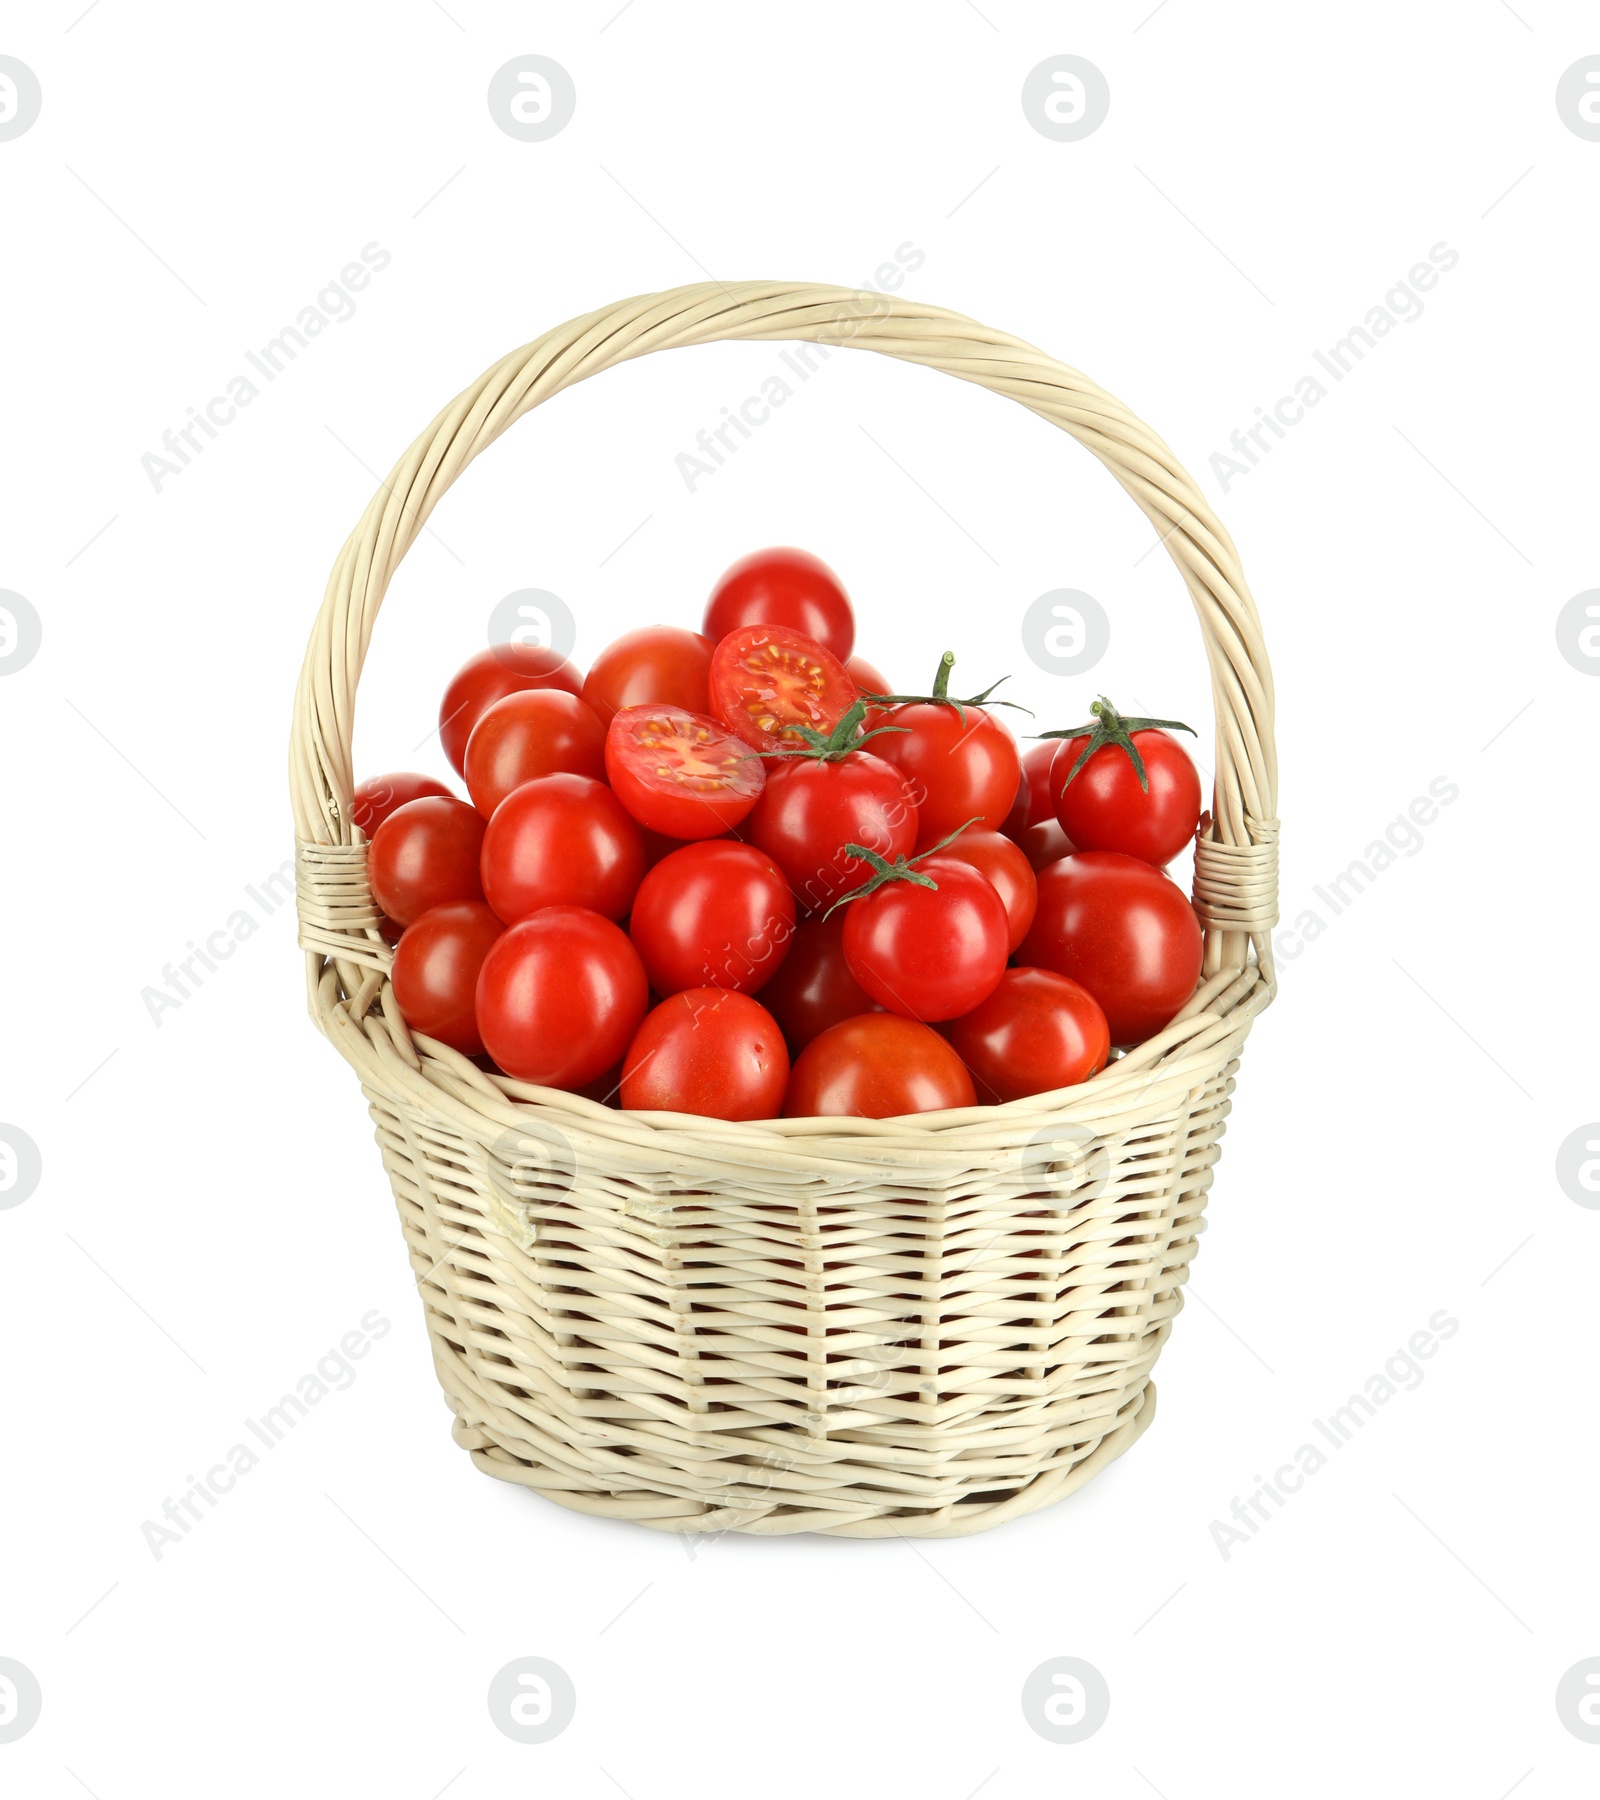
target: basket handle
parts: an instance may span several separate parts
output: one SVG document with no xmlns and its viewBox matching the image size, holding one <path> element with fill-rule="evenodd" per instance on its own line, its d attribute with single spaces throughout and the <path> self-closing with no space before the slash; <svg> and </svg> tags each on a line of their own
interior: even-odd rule
<svg viewBox="0 0 1600 1800">
<path fill-rule="evenodd" d="M 1270 932 L 1277 919 L 1277 836 L 1273 685 L 1259 619 L 1230 537 L 1172 451 L 1118 401 L 1077 372 L 1026 343 L 959 315 L 903 298 L 830 286 L 777 282 L 703 283 L 626 300 L 571 321 L 502 359 L 447 406 L 401 458 L 338 555 L 309 644 L 296 695 L 290 758 L 291 793 L 299 848 L 301 940 L 309 952 L 387 969 L 364 876 L 364 848 L 349 819 L 353 784 L 351 750 L 357 685 L 377 613 L 394 571 L 451 483 L 512 423 L 567 386 L 650 351 L 727 340 L 802 341 L 878 351 L 977 383 L 1016 401 L 1071 434 L 1102 462 L 1152 522 L 1184 580 L 1198 615 L 1211 671 L 1216 725 L 1216 776 L 1209 828 L 1197 843 L 1194 900 L 1206 932 L 1205 972 L 1245 967 L 1251 946 L 1270 995 L 1275 985 Z"/>
</svg>

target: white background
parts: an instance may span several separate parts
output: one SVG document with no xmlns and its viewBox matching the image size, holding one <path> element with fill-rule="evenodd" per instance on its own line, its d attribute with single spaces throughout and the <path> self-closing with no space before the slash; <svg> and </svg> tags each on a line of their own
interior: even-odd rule
<svg viewBox="0 0 1600 1800">
<path fill-rule="evenodd" d="M 616 1795 L 1228 1796 L 1251 1791 L 1590 1795 L 1600 1757 L 1556 1716 L 1558 1678 L 1600 1648 L 1593 1411 L 1600 1220 L 1557 1185 L 1556 1148 L 1595 1115 L 1594 746 L 1600 686 L 1558 655 L 1556 613 L 1595 573 L 1595 219 L 1600 151 L 1557 117 L 1560 72 L 1600 47 L 1594 8 L 1548 0 L 1342 5 L 902 0 L 831 9 L 401 0 L 332 6 L 12 0 L 0 38 L 41 80 L 39 122 L 0 148 L 4 256 L 0 586 L 27 595 L 44 624 L 40 655 L 0 685 L 4 874 L 0 1115 L 40 1145 L 39 1189 L 0 1217 L 4 1563 L 0 1650 L 38 1676 L 43 1717 L 0 1753 L 0 1781 L 17 1796 L 338 1793 Z M 1258 598 L 1279 681 L 1285 924 L 1315 906 L 1329 928 L 1283 945 L 1282 996 L 1251 1038 L 1189 1303 L 1159 1368 L 1160 1418 L 1138 1447 L 1072 1500 L 983 1537 L 929 1544 L 683 1539 L 578 1517 L 478 1474 L 451 1442 L 391 1201 L 352 1076 L 309 1026 L 289 907 L 157 1026 L 140 996 L 292 852 L 284 766 L 293 683 L 329 565 L 383 472 L 440 406 L 505 350 L 610 299 L 715 275 L 862 282 L 907 243 L 925 258 L 903 290 L 1019 334 L 1091 373 L 1164 434 L 1230 523 Z M 1026 413 L 922 370 L 842 353 L 693 494 L 673 458 L 778 367 L 776 346 L 718 346 L 640 363 L 559 396 L 451 491 L 392 588 L 362 683 L 358 768 L 445 767 L 428 734 L 442 686 L 511 588 L 553 589 L 579 617 L 578 662 L 635 623 L 693 623 L 719 569 L 763 542 L 801 542 L 835 564 L 859 605 L 862 650 L 898 683 L 922 682 L 947 644 L 977 686 L 1006 670 L 1046 724 L 1076 723 L 1098 689 L 1209 728 L 1209 688 L 1187 597 L 1146 523 L 1089 456 Z M 140 1529 L 372 1308 L 393 1323 L 357 1373 L 158 1561 Z M 1292 1501 L 1224 1559 L 1210 1528 L 1442 1307 L 1460 1331 Z M 158 493 L 140 463 L 372 242 L 393 260 L 321 336 Z M 1223 485 L 1209 462 L 1441 242 L 1460 264 L 1248 474 Z M 1112 650 L 1091 677 L 1053 681 L 1023 657 L 1015 623 L 1038 593 L 1089 590 L 1112 615 Z M 490 1677 L 524 1654 L 556 1660 L 577 1684 L 576 1721 L 547 1746 L 511 1743 L 486 1710 Z M 1110 1684 L 1110 1720 L 1083 1745 L 1048 1744 L 1022 1716 L 1024 1677 L 1060 1654 L 1092 1661 Z M 573 123 L 542 144 L 503 134 L 484 100 L 492 72 L 526 51 L 556 58 L 577 84 Z M 1110 118 L 1080 143 L 1049 141 L 1022 114 L 1023 77 L 1059 52 L 1089 57 L 1110 81 Z M 1337 918 L 1314 896 L 1440 776 L 1460 797 Z"/>
</svg>

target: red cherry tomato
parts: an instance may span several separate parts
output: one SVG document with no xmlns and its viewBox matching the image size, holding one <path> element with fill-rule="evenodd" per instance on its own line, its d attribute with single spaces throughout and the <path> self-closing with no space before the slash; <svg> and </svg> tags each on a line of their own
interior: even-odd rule
<svg viewBox="0 0 1600 1800">
<path fill-rule="evenodd" d="M 871 868 L 858 857 L 844 855 L 843 845 L 854 842 L 888 859 L 911 853 L 917 834 L 917 809 L 901 772 L 868 751 L 853 751 L 837 761 L 800 758 L 773 761 L 761 796 L 742 829 L 742 835 L 766 852 L 783 869 L 801 907 L 819 912 L 867 878 Z"/>
<path fill-rule="evenodd" d="M 993 991 L 977 1008 L 948 1024 L 944 1035 L 968 1067 L 981 1098 L 1001 1103 L 1080 1083 L 1106 1065 L 1110 1048 L 1109 1028 L 1102 1008 L 1089 992 L 1070 978 L 1042 968 L 1009 968 Z"/>
<path fill-rule="evenodd" d="M 1055 819 L 1051 818 L 1038 824 L 1025 828 L 1015 839 L 1036 874 L 1051 864 L 1072 853 L 1075 847 Z"/>
<path fill-rule="evenodd" d="M 734 564 L 722 575 L 707 605 L 702 629 L 715 643 L 740 626 L 763 624 L 783 626 L 823 646 L 842 662 L 851 656 L 855 634 L 853 608 L 833 571 L 816 557 L 799 549 L 775 548 L 752 553 Z"/>
<path fill-rule="evenodd" d="M 1004 834 L 1020 842 L 1020 834 L 1030 827 L 1055 819 L 1055 791 L 1051 785 L 1051 770 L 1060 749 L 1060 740 L 1049 740 L 1032 745 L 1021 754 L 1021 776 L 1012 808 L 1000 828 Z"/>
<path fill-rule="evenodd" d="M 718 642 L 711 665 L 711 712 L 748 744 L 759 750 L 799 747 L 803 742 L 794 727 L 802 726 L 826 736 L 856 699 L 856 691 L 841 662 L 827 649 L 783 626 L 759 624 L 739 627 Z"/>
<path fill-rule="evenodd" d="M 604 729 L 590 708 L 562 689 L 532 689 L 510 694 L 483 710 L 469 738 L 464 759 L 464 774 L 474 805 L 488 818 L 506 795 L 526 781 L 563 772 L 604 780 Z"/>
<path fill-rule="evenodd" d="M 844 958 L 842 938 L 848 908 L 799 925 L 778 971 L 762 989 L 762 1002 L 781 1025 L 792 1054 L 797 1054 L 820 1033 L 843 1020 L 867 1012 L 882 1010 L 853 977 Z"/>
<path fill-rule="evenodd" d="M 605 738 L 605 764 L 613 789 L 628 811 L 646 828 L 681 841 L 721 835 L 748 816 L 766 783 L 766 772 L 760 756 L 718 722 L 702 714 L 668 706 L 640 706 L 625 709 L 613 716 Z"/>
<path fill-rule="evenodd" d="M 502 923 L 483 902 L 463 902 L 432 907 L 402 933 L 390 970 L 395 998 L 408 1027 L 472 1057 L 481 1054 L 484 1048 L 475 1019 L 475 1000 L 478 977 L 487 954 L 504 930 Z"/>
<path fill-rule="evenodd" d="M 582 680 L 574 667 L 551 650 L 528 645 L 499 644 L 479 653 L 462 666 L 450 683 L 441 702 L 439 732 L 447 756 L 458 773 L 463 773 L 466 746 L 476 721 L 489 706 L 510 693 L 527 689 L 558 688 L 577 696 L 581 694 Z"/>
<path fill-rule="evenodd" d="M 971 1010 L 994 989 L 1004 971 L 1008 952 L 1008 922 L 1005 908 L 993 886 L 971 866 L 939 855 L 916 864 L 916 872 L 938 885 L 930 887 L 904 879 L 892 880 L 847 905 L 843 949 L 852 974 L 865 990 L 890 1011 L 926 1022 L 953 1018 Z"/>
<path fill-rule="evenodd" d="M 351 820 L 370 840 L 378 828 L 393 811 L 415 799 L 425 797 L 453 798 L 451 790 L 435 779 L 418 773 L 399 772 L 370 778 L 356 786 L 352 799 Z"/>
<path fill-rule="evenodd" d="M 845 664 L 846 672 L 861 697 L 873 693 L 884 694 L 892 691 L 885 677 L 871 664 L 861 657 L 853 655 Z M 867 705 L 863 724 L 869 729 L 881 723 L 889 708 Z"/>
<path fill-rule="evenodd" d="M 976 1105 L 976 1095 L 971 1076 L 952 1047 L 931 1027 L 889 1012 L 864 1014 L 836 1024 L 813 1039 L 795 1060 L 784 1105 L 784 1117 L 849 1116 L 881 1118 Z"/>
<path fill-rule="evenodd" d="M 459 901 L 482 901 L 485 897 L 480 878 L 479 861 L 486 823 L 472 807 L 453 797 L 424 796 L 397 808 L 378 828 L 367 853 L 370 890 L 385 914 L 402 926 L 408 926 L 433 907 Z"/>
<path fill-rule="evenodd" d="M 1159 867 L 1176 857 L 1193 839 L 1202 807 L 1200 776 L 1183 746 L 1165 730 L 1145 729 L 1130 733 L 1145 766 L 1149 791 L 1142 789 L 1130 756 L 1117 744 L 1103 744 L 1067 779 L 1089 739 L 1085 737 L 1065 739 L 1051 779 L 1059 794 L 1054 811 L 1061 826 L 1081 850 L 1120 852 Z"/>
<path fill-rule="evenodd" d="M 685 844 L 648 871 L 635 896 L 628 929 L 655 992 L 666 997 L 686 989 L 707 987 L 750 993 L 758 992 L 785 960 L 794 930 L 795 908 L 787 880 L 765 854 L 750 845 L 727 840 Z"/>
<path fill-rule="evenodd" d="M 671 706 L 702 715 L 710 710 L 708 685 L 714 642 L 709 637 L 676 627 L 652 626 L 628 632 L 603 649 L 583 682 L 582 697 L 606 727 L 617 711 L 642 706 Z"/>
<path fill-rule="evenodd" d="M 1079 851 L 1049 866 L 1038 875 L 1038 904 L 1034 924 L 1017 952 L 1021 964 L 1051 969 L 1074 979 L 1091 993 L 1106 1013 L 1113 1045 L 1137 1044 L 1164 1027 L 1191 996 L 1200 972 L 1203 947 L 1201 928 L 1191 905 L 1177 885 L 1150 864 L 1120 853 Z"/>
<path fill-rule="evenodd" d="M 510 925 L 545 907 L 564 905 L 589 908 L 614 921 L 626 915 L 645 869 L 645 851 L 639 828 L 608 787 L 592 779 L 572 774 L 554 774 L 525 783 L 504 799 L 490 820 L 482 842 L 483 892 L 493 910 Z"/>
<path fill-rule="evenodd" d="M 647 1016 L 630 1045 L 623 1069 L 621 1096 L 623 1109 L 672 1111 L 739 1121 L 778 1117 L 790 1073 L 789 1057 L 779 1025 L 762 1005 L 744 994 L 710 986 L 687 989 L 667 999 Z"/>
<path fill-rule="evenodd" d="M 872 752 L 895 764 L 907 776 L 919 809 L 919 848 L 928 848 L 970 822 L 986 829 L 997 829 L 1008 817 L 1017 793 L 1021 767 L 1016 743 L 999 719 L 981 707 L 933 703 L 908 703 L 887 710 L 877 723 L 898 729 L 872 740 Z"/>
<path fill-rule="evenodd" d="M 484 1046 L 499 1068 L 516 1079 L 556 1088 L 579 1089 L 619 1063 L 647 1011 L 647 980 L 636 951 L 620 928 L 594 911 L 555 904 L 507 929 L 486 956 L 477 985 L 476 1015 Z"/>
<path fill-rule="evenodd" d="M 1008 952 L 1015 949 L 1031 926 L 1037 902 L 1037 881 L 1023 849 L 1000 833 L 973 828 L 960 834 L 939 852 L 940 859 L 961 861 L 972 867 L 994 887 L 1005 908 L 1008 924 Z"/>
</svg>

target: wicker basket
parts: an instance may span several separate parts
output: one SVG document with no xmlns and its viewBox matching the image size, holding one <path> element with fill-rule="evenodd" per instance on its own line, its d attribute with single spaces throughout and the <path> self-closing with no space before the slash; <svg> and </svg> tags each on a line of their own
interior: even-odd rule
<svg viewBox="0 0 1600 1800">
<path fill-rule="evenodd" d="M 1103 390 L 1030 346 L 951 312 L 830 286 L 702 283 L 619 303 L 567 324 L 503 359 L 443 410 L 398 463 L 337 558 L 295 699 L 291 760 L 300 922 L 313 1018 L 360 1076 L 395 1195 L 457 1441 L 481 1469 L 583 1511 L 672 1530 L 944 1537 L 976 1532 L 1065 1496 L 1129 1447 L 1154 1415 L 1151 1370 L 1180 1305 L 1244 1038 L 1275 990 L 1269 932 L 1277 916 L 1272 683 L 1255 610 L 1229 536 L 1167 447 Z M 360 836 L 350 822 L 355 691 L 377 611 L 396 566 L 453 480 L 515 420 L 567 386 L 648 351 L 720 340 L 809 340 L 875 350 L 962 377 L 1019 401 L 1093 450 L 1148 516 L 1180 569 L 1197 609 L 1212 674 L 1217 730 L 1213 815 L 1197 848 L 1194 900 L 1206 930 L 1201 985 L 1178 1021 L 1082 1086 L 1013 1103 L 885 1121 L 814 1119 L 737 1124 L 673 1114 L 632 1114 L 483 1072 L 447 1047 L 409 1033 L 395 1006 Z"/>
</svg>

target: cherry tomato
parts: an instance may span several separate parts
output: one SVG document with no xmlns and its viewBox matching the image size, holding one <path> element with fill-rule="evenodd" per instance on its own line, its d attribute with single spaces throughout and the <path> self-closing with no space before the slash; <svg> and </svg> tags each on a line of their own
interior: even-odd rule
<svg viewBox="0 0 1600 1800">
<path fill-rule="evenodd" d="M 766 782 L 766 772 L 760 756 L 717 721 L 701 714 L 669 706 L 640 706 L 625 709 L 613 716 L 605 738 L 605 764 L 613 789 L 628 811 L 647 829 L 680 840 L 719 836 L 744 819 L 755 805 Z"/>
<path fill-rule="evenodd" d="M 357 785 L 352 798 L 351 819 L 370 841 L 377 829 L 391 813 L 412 800 L 424 797 L 454 798 L 450 789 L 432 777 L 412 772 L 399 772 L 371 778 Z"/>
<path fill-rule="evenodd" d="M 624 1109 L 672 1111 L 739 1121 L 778 1117 L 790 1073 L 789 1057 L 778 1023 L 761 1004 L 741 993 L 708 986 L 691 988 L 669 997 L 648 1015 L 632 1041 L 624 1065 L 620 1098 Z"/>
<path fill-rule="evenodd" d="M 898 729 L 872 740 L 872 751 L 898 766 L 908 779 L 919 810 L 919 848 L 928 848 L 969 823 L 996 830 L 1008 818 L 1018 789 L 1021 767 L 1017 744 L 999 719 L 981 707 L 937 702 L 915 702 L 888 709 L 877 723 Z"/>
<path fill-rule="evenodd" d="M 851 1116 L 881 1118 L 976 1105 L 973 1080 L 953 1048 L 932 1028 L 890 1012 L 854 1016 L 823 1031 L 807 1045 L 795 1061 L 784 1106 L 784 1117 Z"/>
<path fill-rule="evenodd" d="M 1030 928 L 1036 908 L 1037 884 L 1034 871 L 1021 847 L 999 833 L 974 827 L 963 832 L 939 852 L 940 859 L 961 861 L 972 867 L 994 887 L 1005 908 L 1008 924 L 1008 952 L 1015 949 Z"/>
<path fill-rule="evenodd" d="M 464 775 L 475 806 L 488 818 L 507 794 L 526 781 L 561 771 L 604 780 L 604 728 L 585 702 L 560 689 L 531 689 L 510 694 L 483 710 L 471 733 L 464 758 Z"/>
<path fill-rule="evenodd" d="M 402 926 L 408 926 L 433 907 L 451 902 L 484 900 L 479 864 L 486 822 L 472 807 L 453 797 L 425 796 L 398 807 L 376 830 L 368 852 L 368 878 L 372 894 L 386 915 Z"/>
<path fill-rule="evenodd" d="M 833 570 L 814 556 L 799 549 L 775 548 L 752 553 L 734 564 L 722 575 L 707 605 L 702 629 L 715 643 L 739 627 L 758 624 L 781 625 L 823 646 L 842 662 L 851 657 L 855 634 L 853 609 Z"/>
<path fill-rule="evenodd" d="M 649 1005 L 647 980 L 636 951 L 619 927 L 597 913 L 577 906 L 553 905 L 507 929 L 486 956 L 477 985 L 476 1014 L 485 1047 L 500 1069 L 516 1079 L 556 1088 L 578 1089 L 600 1077 L 622 1058 Z"/>
<path fill-rule="evenodd" d="M 1025 828 L 1015 839 L 1036 874 L 1051 864 L 1072 853 L 1075 847 L 1055 819 L 1051 818 L 1038 824 Z"/>
<path fill-rule="evenodd" d="M 482 842 L 483 892 L 493 910 L 510 925 L 545 907 L 561 905 L 587 907 L 615 921 L 626 915 L 645 869 L 645 851 L 639 828 L 606 785 L 580 775 L 554 774 L 522 784 L 503 800 L 490 820 Z"/>
<path fill-rule="evenodd" d="M 848 903 L 843 938 L 845 958 L 859 985 L 890 1011 L 926 1022 L 953 1018 L 971 1010 L 992 991 L 1004 971 L 1008 953 L 1008 922 L 1005 908 L 993 886 L 970 865 L 940 855 L 916 864 L 916 873 L 937 885 L 929 887 L 908 879 L 895 879 Z"/>
<path fill-rule="evenodd" d="M 1047 740 L 1030 746 L 1021 756 L 1021 774 L 1012 808 L 1000 828 L 1004 834 L 1020 842 L 1020 834 L 1027 829 L 1055 818 L 1055 791 L 1051 784 L 1051 771 L 1060 749 L 1060 740 Z"/>
<path fill-rule="evenodd" d="M 859 694 L 886 694 L 893 691 L 876 667 L 859 655 L 854 655 L 845 660 L 846 671 Z"/>
<path fill-rule="evenodd" d="M 746 743 L 761 751 L 801 746 L 803 741 L 794 727 L 805 727 L 826 736 L 856 699 L 856 691 L 841 663 L 831 652 L 796 632 L 777 625 L 755 624 L 733 630 L 717 644 L 711 667 L 711 711 Z"/>
<path fill-rule="evenodd" d="M 993 992 L 974 1010 L 950 1022 L 944 1034 L 970 1070 L 981 1098 L 1001 1103 L 1080 1083 L 1106 1065 L 1110 1048 L 1109 1026 L 1100 1005 L 1081 985 L 1063 975 L 1039 968 L 1008 968 Z"/>
<path fill-rule="evenodd" d="M 582 684 L 578 671 L 552 650 L 529 645 L 499 644 L 479 653 L 462 666 L 448 686 L 440 706 L 439 727 L 441 742 L 453 767 L 462 774 L 467 741 L 479 717 L 492 703 L 515 691 L 554 687 L 580 696 Z"/>
<path fill-rule="evenodd" d="M 1193 993 L 1200 971 L 1203 946 L 1201 928 L 1191 905 L 1177 885 L 1150 864 L 1120 853 L 1078 851 L 1038 873 L 1038 907 L 1033 925 L 1017 952 L 1021 964 L 1051 969 L 1075 979 L 1093 995 L 1107 1015 L 1112 1044 L 1128 1046 L 1145 1040 L 1167 1024 Z"/>
<path fill-rule="evenodd" d="M 798 1054 L 814 1037 L 835 1024 L 861 1013 L 882 1010 L 853 977 L 844 958 L 842 938 L 848 908 L 799 925 L 778 971 L 762 989 L 762 1001 L 782 1027 L 792 1054 Z"/>
<path fill-rule="evenodd" d="M 472 1057 L 482 1053 L 484 1047 L 475 1019 L 475 991 L 483 962 L 505 927 L 483 902 L 460 902 L 430 908 L 401 934 L 390 975 L 400 1012 L 410 1028 Z"/>
<path fill-rule="evenodd" d="M 741 833 L 772 857 L 786 875 L 801 906 L 818 912 L 866 879 L 872 870 L 862 859 L 844 854 L 843 845 L 854 842 L 889 859 L 910 853 L 917 836 L 917 810 L 906 781 L 897 769 L 868 751 L 852 751 L 836 761 L 800 757 L 772 762 L 764 790 Z"/>
<path fill-rule="evenodd" d="M 685 844 L 648 871 L 635 896 L 628 929 L 655 992 L 665 997 L 686 989 L 706 987 L 750 993 L 759 991 L 785 960 L 794 930 L 795 905 L 787 880 L 763 851 L 731 840 Z"/>
<path fill-rule="evenodd" d="M 1142 789 L 1130 756 L 1116 743 L 1104 743 L 1068 778 L 1089 737 L 1065 739 L 1051 779 L 1059 794 L 1055 809 L 1056 818 L 1076 846 L 1083 850 L 1120 852 L 1159 867 L 1174 859 L 1193 839 L 1203 803 L 1197 769 L 1181 744 L 1164 730 L 1136 729 L 1129 734 L 1144 764 L 1149 789 Z"/>
<path fill-rule="evenodd" d="M 708 683 L 714 645 L 712 638 L 676 627 L 652 626 L 628 632 L 606 647 L 592 665 L 583 684 L 582 697 L 606 727 L 618 710 L 644 706 L 671 706 L 702 715 L 710 710 Z"/>
</svg>

